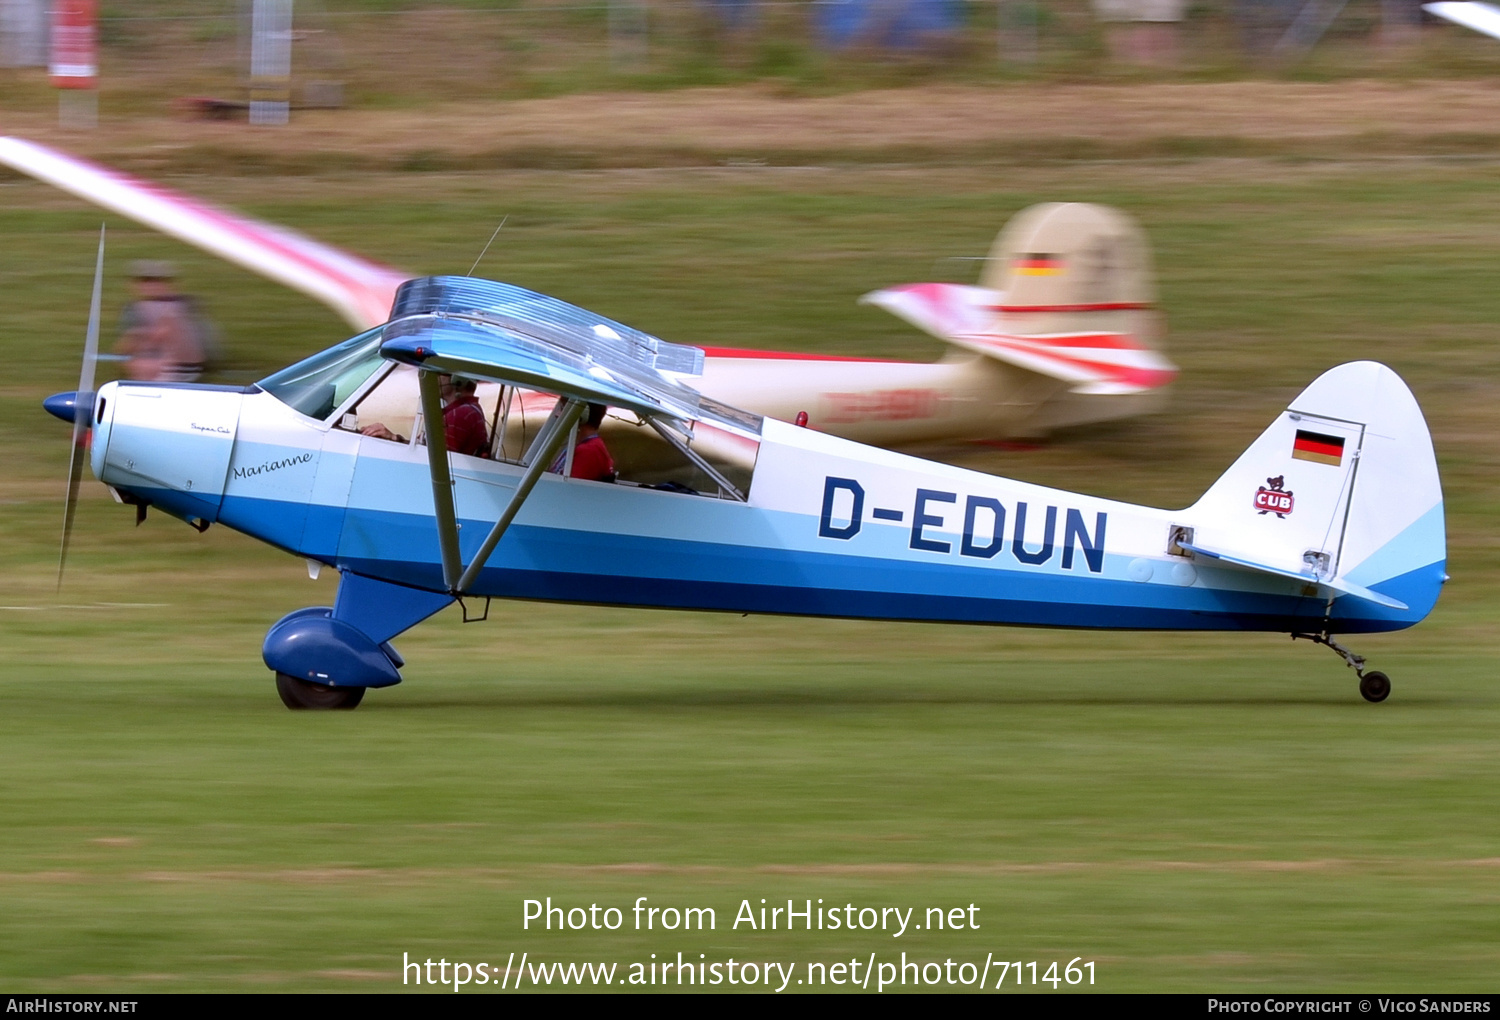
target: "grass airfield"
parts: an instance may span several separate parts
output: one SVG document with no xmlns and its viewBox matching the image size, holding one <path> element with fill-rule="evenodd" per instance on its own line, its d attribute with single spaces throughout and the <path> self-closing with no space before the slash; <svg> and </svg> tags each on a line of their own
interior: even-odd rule
<svg viewBox="0 0 1500 1020">
<path fill-rule="evenodd" d="M 65 588 L 52 592 L 68 441 L 38 401 L 75 384 L 99 214 L 40 185 L 0 177 L 0 352 L 15 369 L 0 385 L 1 543 L 0 676 L 0 983 L 13 990 L 396 990 L 402 955 L 503 964 L 511 951 L 551 960 L 737 959 L 832 962 L 852 957 L 1095 962 L 1099 991 L 1493 990 L 1500 957 L 1500 725 L 1495 424 L 1500 420 L 1500 205 L 1491 161 L 1405 158 L 1369 163 L 1222 159 L 988 166 L 837 167 L 173 178 L 167 182 L 417 272 L 465 272 L 501 216 L 511 217 L 479 271 L 561 296 L 676 341 L 927 358 L 942 348 L 854 298 L 890 282 L 967 278 L 1005 218 L 1035 200 L 1104 200 L 1138 216 L 1151 236 L 1180 380 L 1166 414 L 1071 435 L 1035 451 L 960 448 L 939 454 L 980 469 L 1157 505 L 1187 505 L 1324 367 L 1372 356 L 1402 372 L 1428 411 L 1444 476 L 1453 580 L 1433 616 L 1416 630 L 1352 642 L 1395 682 L 1389 702 L 1367 706 L 1337 657 L 1282 635 L 1101 634 L 725 616 L 496 603 L 488 623 L 464 626 L 450 610 L 399 639 L 407 681 L 348 714 L 287 713 L 258 657 L 264 629 L 287 610 L 332 601 L 333 579 L 309 581 L 300 562 L 217 527 L 202 535 L 155 513 L 142 527 L 87 483 Z M 122 303 L 125 259 L 171 257 L 222 326 L 235 378 L 252 379 L 349 333 L 312 303 L 111 217 L 106 324 Z M 912 907 L 980 905 L 980 930 L 887 935 L 729 930 L 741 898 Z M 563 904 L 714 906 L 716 932 L 522 932 L 521 900 L 548 896 Z"/>
</svg>

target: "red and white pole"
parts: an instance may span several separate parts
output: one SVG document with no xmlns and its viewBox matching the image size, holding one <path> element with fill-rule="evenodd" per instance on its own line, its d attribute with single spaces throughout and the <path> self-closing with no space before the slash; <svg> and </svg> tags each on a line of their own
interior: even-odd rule
<svg viewBox="0 0 1500 1020">
<path fill-rule="evenodd" d="M 51 83 L 59 90 L 59 122 L 64 127 L 94 127 L 97 123 L 97 0 L 54 0 L 52 7 L 52 24 L 49 69 Z"/>
</svg>

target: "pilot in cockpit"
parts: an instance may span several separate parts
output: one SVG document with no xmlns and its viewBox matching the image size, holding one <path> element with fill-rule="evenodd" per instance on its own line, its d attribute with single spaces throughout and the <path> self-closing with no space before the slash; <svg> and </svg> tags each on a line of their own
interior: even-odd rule
<svg viewBox="0 0 1500 1020">
<path fill-rule="evenodd" d="M 442 374 L 439 378 L 447 450 L 476 457 L 484 454 L 488 446 L 488 428 L 484 412 L 476 395 L 477 383 L 465 377 Z M 362 435 L 405 443 L 406 438 L 393 432 L 382 423 L 374 423 L 359 429 Z"/>
</svg>

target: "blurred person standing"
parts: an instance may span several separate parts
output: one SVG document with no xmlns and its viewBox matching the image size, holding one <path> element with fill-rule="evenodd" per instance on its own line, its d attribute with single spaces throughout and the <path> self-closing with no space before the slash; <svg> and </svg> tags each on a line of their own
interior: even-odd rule
<svg viewBox="0 0 1500 1020">
<path fill-rule="evenodd" d="M 135 298 L 122 312 L 119 338 L 114 350 L 127 358 L 126 374 L 131 380 L 164 382 L 195 382 L 204 371 L 205 353 L 203 340 L 193 300 L 176 292 L 174 268 L 170 263 L 156 260 L 138 260 L 131 265 L 132 288 Z"/>
</svg>

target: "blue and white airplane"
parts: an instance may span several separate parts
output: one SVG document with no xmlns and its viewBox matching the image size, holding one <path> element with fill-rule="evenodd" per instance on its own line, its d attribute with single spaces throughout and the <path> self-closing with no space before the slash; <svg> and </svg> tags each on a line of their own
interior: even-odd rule
<svg viewBox="0 0 1500 1020">
<path fill-rule="evenodd" d="M 247 387 L 111 381 L 94 392 L 89 358 L 78 391 L 48 398 L 48 410 L 92 434 L 91 469 L 124 503 L 156 508 L 201 528 L 221 523 L 342 574 L 334 606 L 297 610 L 270 627 L 262 653 L 288 708 L 354 708 L 369 688 L 399 684 L 403 660 L 390 641 L 456 600 L 475 615 L 494 598 L 876 619 L 1091 628 L 1271 631 L 1306 637 L 1335 649 L 1358 674 L 1365 699 L 1383 701 L 1391 684 L 1334 636 L 1408 628 L 1429 614 L 1445 579 L 1445 531 L 1440 481 L 1428 430 L 1415 398 L 1393 370 L 1372 362 L 1345 363 L 1312 382 L 1193 507 L 1166 511 L 1057 490 L 906 456 L 729 407 L 692 387 L 704 356 L 558 300 L 502 283 L 434 276 L 402 284 L 387 322 Z M 612 484 L 571 477 L 573 438 L 588 404 L 605 404 L 643 440 L 614 449 L 619 479 Z M 484 457 L 448 452 L 438 376 L 455 373 L 475 379 L 493 432 Z M 549 394 L 550 405 L 519 421 L 511 406 L 518 393 Z M 402 441 L 361 434 L 374 421 Z M 89 352 L 97 347 L 98 276 Z"/>
</svg>

